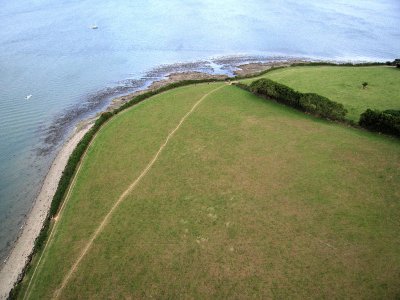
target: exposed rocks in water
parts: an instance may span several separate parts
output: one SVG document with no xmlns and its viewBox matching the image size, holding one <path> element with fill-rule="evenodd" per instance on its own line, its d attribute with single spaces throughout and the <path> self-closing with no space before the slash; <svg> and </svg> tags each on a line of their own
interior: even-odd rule
<svg viewBox="0 0 400 300">
<path fill-rule="evenodd" d="M 93 94 L 88 95 L 83 102 L 75 105 L 56 115 L 49 126 L 38 128 L 43 137 L 41 142 L 41 146 L 35 149 L 36 155 L 42 156 L 46 156 L 52 153 L 62 142 L 65 137 L 79 121 L 105 110 L 109 111 L 120 106 L 135 96 L 150 90 L 154 90 L 171 83 L 177 82 L 182 80 L 203 79 L 210 78 L 223 79 L 229 76 L 240 75 L 241 76 L 259 72 L 267 69 L 273 66 L 288 64 L 299 61 L 299 59 L 283 57 L 243 56 L 231 56 L 195 62 L 179 63 L 168 65 L 162 65 L 151 70 L 139 79 L 129 79 L 118 82 L 116 86 L 108 87 Z"/>
</svg>

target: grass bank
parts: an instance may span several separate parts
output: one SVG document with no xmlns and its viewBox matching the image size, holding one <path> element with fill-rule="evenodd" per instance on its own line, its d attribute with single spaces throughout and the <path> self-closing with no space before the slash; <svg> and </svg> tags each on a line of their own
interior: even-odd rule
<svg viewBox="0 0 400 300">
<path fill-rule="evenodd" d="M 176 133 L 150 171 L 115 211 L 61 294 L 61 298 L 110 298 L 133 297 L 192 298 L 263 297 L 302 298 L 395 297 L 400 291 L 397 284 L 400 270 L 399 237 L 400 195 L 398 189 L 400 182 L 400 144 L 397 140 L 320 120 L 273 102 L 268 102 L 234 86 L 225 86 L 205 99 Z M 211 83 L 181 87 L 158 95 L 114 117 L 102 127 L 88 151 L 63 214 L 57 225 L 57 233 L 49 245 L 31 286 L 28 298 L 52 298 L 98 225 L 118 198 L 143 170 L 170 132 L 201 97 L 225 83 Z M 32 272 L 27 272 L 20 295 L 24 295 Z"/>
</svg>

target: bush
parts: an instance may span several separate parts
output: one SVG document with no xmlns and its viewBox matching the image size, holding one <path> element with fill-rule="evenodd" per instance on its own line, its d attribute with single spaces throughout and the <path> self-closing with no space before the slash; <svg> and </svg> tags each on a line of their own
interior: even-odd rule
<svg viewBox="0 0 400 300">
<path fill-rule="evenodd" d="M 400 68 L 400 59 L 396 59 L 393 61 L 387 61 L 385 64 L 389 66 L 394 66 L 398 68 Z"/>
<path fill-rule="evenodd" d="M 301 109 L 314 115 L 320 116 L 320 117 L 333 120 L 337 120 L 341 121 L 345 119 L 345 114 L 346 116 L 347 111 L 342 104 L 332 101 L 327 98 L 317 94 L 313 93 L 302 94 L 300 98 L 300 109 Z"/>
<path fill-rule="evenodd" d="M 368 109 L 360 115 L 359 125 L 370 130 L 385 133 L 394 135 L 400 137 L 400 110 L 389 110 L 381 111 Z"/>
<path fill-rule="evenodd" d="M 342 104 L 332 101 L 325 97 L 312 93 L 301 93 L 296 91 L 291 88 L 279 83 L 273 81 L 269 79 L 260 79 L 251 83 L 250 90 L 254 93 L 263 95 L 274 99 L 281 103 L 283 103 L 305 112 L 324 118 L 334 120 L 344 120 L 347 111 Z"/>
<path fill-rule="evenodd" d="M 287 104 L 296 108 L 299 108 L 299 100 L 302 94 L 282 84 L 273 81 L 269 79 L 260 79 L 253 82 L 250 86 L 250 90 L 254 93 L 265 95 L 275 99 L 283 103 Z"/>
</svg>

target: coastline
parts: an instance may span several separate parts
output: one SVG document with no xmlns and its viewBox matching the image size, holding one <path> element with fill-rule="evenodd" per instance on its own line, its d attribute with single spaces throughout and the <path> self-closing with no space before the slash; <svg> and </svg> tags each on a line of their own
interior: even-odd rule
<svg viewBox="0 0 400 300">
<path fill-rule="evenodd" d="M 62 146 L 52 163 L 50 168 L 43 182 L 41 189 L 25 222 L 23 228 L 8 257 L 0 270 L 0 299 L 7 299 L 11 291 L 22 278 L 26 267 L 28 265 L 35 246 L 35 242 L 41 231 L 45 220 L 48 215 L 51 203 L 58 186 L 59 181 L 71 154 L 84 135 L 89 131 L 97 117 L 92 117 L 77 124 L 74 131 Z M 134 97 L 148 91 L 157 89 L 168 84 L 184 80 L 213 78 L 220 79 L 224 79 L 228 76 L 222 75 L 211 75 L 206 73 L 196 72 L 188 72 L 186 73 L 174 73 L 161 80 L 153 82 L 148 88 L 126 95 L 119 97 L 113 99 L 108 107 L 102 112 L 111 111 L 119 107 Z"/>
<path fill-rule="evenodd" d="M 187 72 L 172 73 L 160 80 L 155 81 L 148 87 L 138 91 L 114 98 L 104 111 L 107 112 L 116 109 L 134 97 L 150 91 L 154 91 L 167 85 L 185 80 L 194 80 L 213 79 L 224 80 L 228 78 L 234 78 L 230 76 L 219 74 L 213 74 L 196 71 L 191 71 Z M 277 67 L 287 67 L 295 63 L 307 63 L 311 62 L 307 60 L 289 59 L 285 61 L 253 62 L 245 63 L 237 65 L 236 70 L 232 72 L 234 76 L 249 76 L 256 75 L 261 72 Z"/>
<path fill-rule="evenodd" d="M 185 80 L 191 80 L 214 79 L 218 79 L 223 80 L 229 77 L 226 75 L 217 75 L 199 72 L 184 72 L 180 73 L 173 73 L 169 74 L 166 78 L 153 82 L 150 86 L 144 89 L 131 93 L 121 96 L 114 98 L 105 110 L 106 112 L 111 111 L 118 108 L 130 100 L 134 97 L 145 93 L 150 91 L 154 91 L 158 89 L 167 85 Z"/>
<path fill-rule="evenodd" d="M 92 126 L 97 118 L 101 113 L 96 116 L 85 120 L 77 124 L 74 131 L 62 146 L 52 164 L 45 178 L 39 193 L 31 210 L 24 224 L 24 227 L 9 255 L 6 261 L 0 270 L 0 299 L 7 299 L 11 291 L 22 278 L 33 253 L 35 242 L 41 231 L 45 220 L 48 215 L 50 207 L 60 179 L 66 165 L 71 154 L 79 142 Z M 216 79 L 223 80 L 230 77 L 226 75 L 218 75 L 199 72 L 181 72 L 169 74 L 166 78 L 154 82 L 148 87 L 142 90 L 122 96 L 114 98 L 103 112 L 111 111 L 118 108 L 130 100 L 134 97 L 147 92 L 156 90 L 167 85 L 185 80 Z M 284 66 L 289 66 L 293 63 L 302 62 L 306 61 L 293 60 L 284 62 L 248 63 L 236 66 L 237 70 L 233 71 L 235 76 L 247 76 L 267 70 L 273 67 Z"/>
<path fill-rule="evenodd" d="M 58 185 L 59 181 L 69 158 L 76 146 L 93 124 L 88 122 L 80 128 L 76 128 L 74 132 L 62 146 L 52 164 L 46 176 L 39 193 L 31 210 L 25 222 L 24 227 L 4 265 L 0 271 L 0 299 L 7 299 L 11 290 L 20 279 L 26 266 L 29 262 L 36 240 L 41 230 L 49 211 L 50 206 Z"/>
</svg>

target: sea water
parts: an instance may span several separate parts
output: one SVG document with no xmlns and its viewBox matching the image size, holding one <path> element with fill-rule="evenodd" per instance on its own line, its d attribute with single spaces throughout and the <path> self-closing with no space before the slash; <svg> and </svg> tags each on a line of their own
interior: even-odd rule
<svg viewBox="0 0 400 300">
<path fill-rule="evenodd" d="M 135 0 L 69 0 L 0 0 L 0 259 L 6 258 L 22 227 L 57 150 L 77 122 L 100 111 L 113 96 L 141 88 L 171 71 L 199 70 L 211 73 L 229 73 L 232 65 L 247 61 L 258 61 L 296 57 L 342 60 L 392 60 L 400 55 L 400 0 L 333 0 L 329 1 L 253 0 L 244 1 L 238 0 L 217 1 L 213 0 Z M 29 100 L 24 98 L 28 95 L 33 95 Z M 92 29 L 95 24 L 99 29 Z"/>
</svg>

